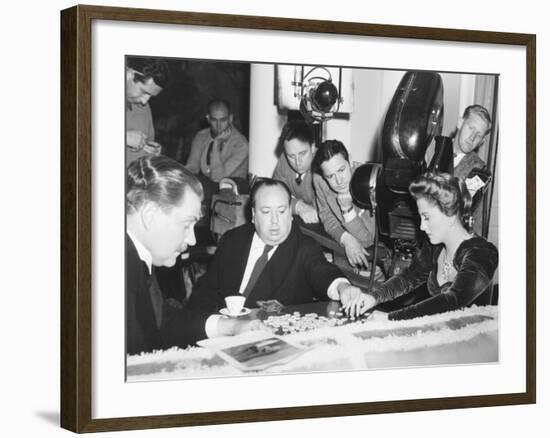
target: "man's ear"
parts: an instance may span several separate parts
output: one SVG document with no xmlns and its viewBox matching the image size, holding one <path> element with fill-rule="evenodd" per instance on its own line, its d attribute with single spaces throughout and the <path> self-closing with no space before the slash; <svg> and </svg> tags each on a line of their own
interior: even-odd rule
<svg viewBox="0 0 550 438">
<path fill-rule="evenodd" d="M 457 128 L 459 131 L 462 126 L 464 122 L 464 118 L 460 117 L 459 116 L 457 123 Z"/>
<path fill-rule="evenodd" d="M 234 115 L 230 114 L 228 120 L 229 120 L 229 124 L 232 125 L 233 121 L 233 116 Z"/>
<path fill-rule="evenodd" d="M 254 223 L 255 213 L 253 208 L 251 211 L 251 222 Z"/>
<path fill-rule="evenodd" d="M 206 120 L 208 121 L 209 124 L 210 122 L 210 116 L 207 112 L 206 116 Z"/>
<path fill-rule="evenodd" d="M 152 202 L 145 202 L 140 211 L 141 219 L 145 230 L 150 230 L 151 226 L 158 211 L 158 205 Z"/>
</svg>

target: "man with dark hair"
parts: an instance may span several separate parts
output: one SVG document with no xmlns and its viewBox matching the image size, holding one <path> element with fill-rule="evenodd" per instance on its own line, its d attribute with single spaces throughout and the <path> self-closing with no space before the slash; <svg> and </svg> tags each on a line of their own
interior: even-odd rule
<svg viewBox="0 0 550 438">
<path fill-rule="evenodd" d="M 215 313 L 224 307 L 225 296 L 241 294 L 246 297 L 245 306 L 255 307 L 258 300 L 276 299 L 284 305 L 308 303 L 317 300 L 339 299 L 344 305 L 362 293 L 360 289 L 351 285 L 336 266 L 328 262 L 323 255 L 321 248 L 315 240 L 301 233 L 299 227 L 293 225 L 290 208 L 291 198 L 289 190 L 283 182 L 271 179 L 263 179 L 254 186 L 251 193 L 252 217 L 253 222 L 226 232 L 221 239 L 209 270 L 199 281 L 188 302 L 188 309 L 204 313 Z M 212 314 L 206 324 L 206 332 L 209 337 L 217 335 L 217 321 L 220 317 Z"/>
<path fill-rule="evenodd" d="M 205 323 L 209 315 L 184 309 L 179 301 L 166 298 L 156 283 L 156 267 L 173 267 L 180 254 L 195 243 L 194 226 L 201 216 L 202 187 L 197 179 L 178 162 L 163 156 L 148 156 L 139 158 L 130 164 L 127 170 L 126 200 L 126 351 L 131 355 L 175 346 L 186 347 L 205 337 Z M 215 329 L 222 335 L 231 335 L 252 328 L 251 324 L 228 318 L 219 318 Z"/>
<path fill-rule="evenodd" d="M 165 61 L 152 58 L 144 58 L 128 57 L 126 69 L 126 161 L 127 165 L 139 157 L 150 154 L 154 155 L 160 153 L 161 146 L 155 142 L 155 134 L 152 115 L 149 103 L 150 98 L 158 95 L 163 89 L 168 81 L 169 70 Z"/>
<path fill-rule="evenodd" d="M 290 190 L 292 196 L 291 205 L 292 214 L 299 215 L 305 223 L 319 223 L 318 213 L 315 204 L 315 197 L 311 167 L 312 160 L 316 150 L 314 143 L 314 135 L 309 125 L 304 120 L 294 120 L 286 123 L 279 138 L 279 144 L 284 153 L 280 156 L 273 174 L 273 178 L 284 182 Z"/>
<path fill-rule="evenodd" d="M 369 268 L 366 248 L 373 244 L 375 225 L 374 220 L 369 211 L 365 210 L 354 204 L 350 191 L 350 183 L 353 175 L 360 164 L 356 162 L 350 162 L 349 154 L 344 144 L 337 140 L 326 140 L 319 147 L 314 157 L 312 166 L 315 172 L 313 183 L 315 188 L 316 199 L 319 210 L 319 216 L 325 230 L 333 239 L 344 247 L 347 259 L 350 265 L 359 268 Z"/>
<path fill-rule="evenodd" d="M 233 125 L 233 117 L 229 103 L 222 99 L 214 99 L 208 103 L 206 118 L 210 126 L 198 132 L 193 139 L 190 154 L 185 167 L 195 174 L 200 174 L 210 181 L 217 184 L 222 178 L 231 177 L 246 178 L 248 171 L 248 156 L 249 152 L 248 141 Z"/>
</svg>

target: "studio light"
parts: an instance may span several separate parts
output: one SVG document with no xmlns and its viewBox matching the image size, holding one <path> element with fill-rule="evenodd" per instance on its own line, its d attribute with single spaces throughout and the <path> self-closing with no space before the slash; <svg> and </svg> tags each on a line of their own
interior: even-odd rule
<svg viewBox="0 0 550 438">
<path fill-rule="evenodd" d="M 343 99 L 340 95 L 342 71 L 340 67 L 338 70 L 338 87 L 334 84 L 331 73 L 327 68 L 319 66 L 313 67 L 306 72 L 304 66 L 296 66 L 294 72 L 294 80 L 292 84 L 294 88 L 294 96 L 300 99 L 300 109 L 305 119 L 315 123 L 321 123 L 333 117 L 334 113 L 338 111 Z"/>
</svg>

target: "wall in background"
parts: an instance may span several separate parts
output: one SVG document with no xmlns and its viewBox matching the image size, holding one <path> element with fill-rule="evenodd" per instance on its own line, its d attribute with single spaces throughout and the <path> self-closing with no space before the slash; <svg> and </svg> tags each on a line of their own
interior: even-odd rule
<svg viewBox="0 0 550 438">
<path fill-rule="evenodd" d="M 159 95 L 151 99 L 152 112 L 154 120 L 156 140 L 163 146 L 163 153 L 185 164 L 189 154 L 192 140 L 197 131 L 208 126 L 206 119 L 207 107 L 208 102 L 216 97 L 226 100 L 231 106 L 235 126 L 248 138 L 249 124 L 249 97 L 250 63 L 196 61 L 166 58 L 170 71 L 170 81 Z"/>
<path fill-rule="evenodd" d="M 353 91 L 353 96 L 342 94 L 343 98 L 353 100 L 350 114 L 346 117 L 336 117 L 324 123 L 323 139 L 338 139 L 344 143 L 354 160 L 361 162 L 376 160 L 380 146 L 380 135 L 388 107 L 404 72 L 400 71 L 357 69 L 352 69 L 353 87 L 348 88 L 348 92 Z M 268 176 L 272 174 L 277 159 L 274 153 L 277 137 L 287 118 L 287 113 L 274 108 L 274 92 L 262 91 L 256 85 L 251 93 L 251 120 L 257 120 L 260 125 L 255 127 L 251 121 L 251 155 L 249 168 L 251 173 L 261 176 Z M 467 75 L 445 73 L 441 75 L 443 79 L 445 115 L 442 133 L 447 135 L 454 130 L 460 113 L 461 97 L 467 84 L 472 89 L 468 91 L 473 95 L 475 82 L 464 82 L 463 77 Z M 251 80 L 256 84 L 262 83 L 262 87 L 274 87 L 276 79 L 273 72 L 273 66 L 259 63 L 257 68 L 252 69 Z M 287 85 L 290 90 L 292 85 L 279 82 L 278 87 Z"/>
</svg>

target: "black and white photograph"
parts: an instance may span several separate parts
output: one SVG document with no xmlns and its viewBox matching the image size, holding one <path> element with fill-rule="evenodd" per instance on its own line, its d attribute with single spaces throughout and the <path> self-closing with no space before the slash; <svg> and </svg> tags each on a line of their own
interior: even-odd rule
<svg viewBox="0 0 550 438">
<path fill-rule="evenodd" d="M 125 243 L 125 339 L 126 382 L 130 382 L 469 365 L 500 362 L 499 305 L 499 72 L 407 70 L 346 66 L 189 59 L 131 53 L 124 58 L 125 103 L 125 169 Z"/>
<path fill-rule="evenodd" d="M 299 19 L 260 13 L 250 15 L 78 5 L 61 11 L 61 144 L 60 191 L 61 277 L 60 338 L 61 427 L 82 432 L 304 420 L 326 421 L 331 417 L 430 412 L 447 425 L 456 410 L 536 404 L 537 281 L 536 86 L 536 34 L 518 33 L 515 26 L 456 28 L 450 19 L 432 28 L 404 20 L 342 20 L 309 11 Z"/>
<path fill-rule="evenodd" d="M 99 438 L 152 437 L 223 438 L 319 438 L 347 436 L 422 438 L 547 437 L 550 381 L 543 376 L 550 363 L 546 249 L 550 244 L 548 178 L 550 39 L 546 3 L 526 0 L 518 4 L 471 0 L 445 4 L 437 0 L 374 2 L 340 1 L 171 0 L 45 1 L 7 2 L 2 23 L 2 199 L 2 376 L 3 436 L 51 438 L 97 433 Z"/>
</svg>

